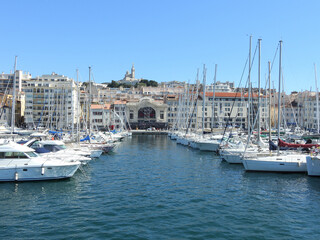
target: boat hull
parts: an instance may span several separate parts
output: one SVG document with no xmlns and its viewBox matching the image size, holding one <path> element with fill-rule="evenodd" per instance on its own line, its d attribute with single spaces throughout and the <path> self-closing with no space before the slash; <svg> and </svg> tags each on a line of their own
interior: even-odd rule
<svg viewBox="0 0 320 240">
<path fill-rule="evenodd" d="M 257 159 L 243 159 L 243 164 L 244 166 L 246 171 L 253 171 L 274 172 L 307 172 L 306 156 L 301 157 L 299 158 L 292 156 L 286 156 L 282 157 L 272 157 L 268 158 L 268 157 Z"/>
<path fill-rule="evenodd" d="M 28 167 L 24 166 L 12 168 L 6 168 L 0 167 L 0 181 L 35 181 L 44 180 L 63 179 L 72 177 L 79 167 L 80 164 L 72 164 L 74 165 L 52 166 L 46 166 Z"/>
<path fill-rule="evenodd" d="M 200 149 L 202 151 L 210 151 L 217 152 L 219 148 L 220 144 L 220 143 L 204 142 L 197 142 L 197 146 L 199 150 Z"/>
<path fill-rule="evenodd" d="M 224 160 L 229 163 L 232 164 L 242 164 L 242 158 L 239 152 L 239 154 L 229 154 L 227 153 L 222 155 L 223 160 Z"/>
<path fill-rule="evenodd" d="M 320 158 L 316 156 L 317 157 L 312 157 L 308 156 L 307 159 L 307 171 L 309 176 L 320 176 Z"/>
</svg>

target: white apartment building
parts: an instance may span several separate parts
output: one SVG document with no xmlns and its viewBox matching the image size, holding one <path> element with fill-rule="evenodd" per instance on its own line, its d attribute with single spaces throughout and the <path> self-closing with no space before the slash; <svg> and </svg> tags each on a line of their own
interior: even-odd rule
<svg viewBox="0 0 320 240">
<path fill-rule="evenodd" d="M 302 114 L 303 118 L 302 119 L 302 123 L 300 123 L 300 126 L 307 129 L 312 129 L 317 130 L 318 128 L 318 118 L 320 115 L 320 109 L 318 105 L 319 116 L 317 116 L 317 106 L 316 93 L 313 92 L 306 96 L 302 104 Z"/>
<path fill-rule="evenodd" d="M 216 84 L 212 83 L 211 85 L 207 85 L 206 87 L 206 91 L 211 92 L 215 89 L 215 92 L 232 92 L 234 88 L 234 83 L 228 82 L 229 81 L 225 82 L 218 82 L 220 81 L 216 82 Z"/>
<path fill-rule="evenodd" d="M 204 128 L 221 127 L 228 125 L 237 126 L 247 128 L 248 126 L 248 94 L 244 95 L 240 93 L 230 92 L 216 92 L 214 100 L 214 109 L 212 112 L 213 96 L 213 92 L 206 92 L 205 106 L 203 110 L 203 106 L 202 95 L 200 94 L 197 102 L 182 100 L 181 96 L 168 95 L 166 101 L 168 108 L 168 125 L 172 128 L 176 124 L 180 125 L 184 128 L 188 127 L 195 129 L 201 129 L 204 118 Z M 265 96 L 260 98 L 260 108 L 258 108 L 258 102 L 256 94 L 255 96 L 254 94 L 251 115 L 251 124 L 255 123 L 255 119 L 258 109 L 260 110 L 261 122 L 261 127 L 266 129 L 269 115 L 267 109 L 266 100 Z M 214 117 L 212 122 L 212 116 Z"/>
<path fill-rule="evenodd" d="M 1 93 L 12 94 L 13 84 L 14 73 L 4 74 L 6 73 L 1 73 L 0 76 L 0 91 Z M 24 72 L 21 70 L 16 70 L 16 88 L 17 92 L 21 92 L 22 90 L 23 81 L 27 81 L 31 79 L 32 77 L 30 73 Z"/>
<path fill-rule="evenodd" d="M 80 110 L 78 98 L 79 94 L 78 88 L 74 80 L 63 75 L 59 75 L 53 72 L 51 75 L 43 75 L 23 82 L 23 86 L 22 87 L 25 93 L 26 100 L 25 113 L 25 122 L 28 128 L 44 127 L 52 129 L 69 129 L 76 124 L 76 121 L 80 114 Z"/>
<path fill-rule="evenodd" d="M 286 102 L 285 100 L 285 104 L 286 105 L 282 104 L 281 109 L 282 114 L 281 115 L 282 120 L 281 125 L 285 124 L 283 125 L 286 127 L 298 127 L 306 129 L 312 129 L 317 130 L 318 126 L 317 106 L 316 93 L 314 92 L 305 91 L 300 93 L 291 94 L 290 99 L 288 98 Z M 320 106 L 319 109 L 319 118 L 320 116 Z"/>
</svg>

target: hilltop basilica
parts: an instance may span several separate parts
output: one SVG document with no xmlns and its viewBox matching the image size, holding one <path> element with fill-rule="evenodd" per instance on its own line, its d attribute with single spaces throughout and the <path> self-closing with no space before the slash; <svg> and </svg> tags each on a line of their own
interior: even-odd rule
<svg viewBox="0 0 320 240">
<path fill-rule="evenodd" d="M 142 80 L 140 79 L 136 79 L 135 76 L 135 71 L 134 64 L 132 64 L 131 73 L 128 72 L 130 71 L 126 71 L 126 73 L 123 79 L 116 82 L 123 84 L 134 85 Z"/>
</svg>

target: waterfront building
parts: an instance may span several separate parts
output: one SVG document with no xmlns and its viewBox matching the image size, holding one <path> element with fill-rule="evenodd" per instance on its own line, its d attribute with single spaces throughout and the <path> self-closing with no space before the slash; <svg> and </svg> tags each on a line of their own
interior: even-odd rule
<svg viewBox="0 0 320 240">
<path fill-rule="evenodd" d="M 12 95 L 4 94 L 5 93 L 0 93 L 0 125 L 6 125 L 11 126 L 12 124 L 12 117 L 11 119 L 12 113 Z M 19 127 L 24 125 L 24 118 L 25 98 L 24 100 L 25 95 L 21 92 L 19 92 L 17 98 L 16 96 L 15 115 L 15 126 L 19 126 Z"/>
<path fill-rule="evenodd" d="M 108 128 L 111 124 L 112 116 L 111 104 L 91 104 L 92 123 L 93 129 L 99 129 L 108 130 Z"/>
<path fill-rule="evenodd" d="M 294 92 L 287 96 L 283 94 L 283 103 L 281 107 L 283 113 L 281 117 L 283 117 L 283 122 L 284 126 L 289 128 L 298 127 L 305 129 L 313 130 L 317 130 L 318 126 L 317 105 L 316 92 L 305 91 L 303 92 Z M 319 111 L 320 115 L 320 109 L 318 105 Z"/>
<path fill-rule="evenodd" d="M 14 73 L 5 74 L 3 71 L 0 75 L 0 93 L 11 94 L 12 94 L 13 84 Z M 24 72 L 21 70 L 16 70 L 16 92 L 20 92 L 22 91 L 23 81 L 27 81 L 31 79 L 33 77 L 28 72 Z"/>
<path fill-rule="evenodd" d="M 316 96 L 317 96 L 315 92 L 309 92 L 305 97 L 303 103 L 301 104 L 303 109 L 303 124 L 301 124 L 302 127 L 308 129 L 317 130 L 318 128 L 318 122 L 317 109 L 318 107 L 319 114 L 320 116 L 320 109 L 318 105 L 317 107 L 317 101 Z"/>
<path fill-rule="evenodd" d="M 170 127 L 173 127 L 175 123 L 180 122 L 185 129 L 188 126 L 193 129 L 201 129 L 203 121 L 204 119 L 204 127 L 208 129 L 218 127 L 224 127 L 228 125 L 236 127 L 248 128 L 248 94 L 244 94 L 232 92 L 216 92 L 214 102 L 215 105 L 213 114 L 212 108 L 213 100 L 213 92 L 206 92 L 205 107 L 203 110 L 202 92 L 199 94 L 197 103 L 189 101 L 182 100 L 182 96 L 168 95 L 166 99 L 166 102 L 168 106 L 168 123 Z M 256 93 L 253 97 L 252 102 L 251 123 L 253 123 L 259 109 L 261 116 L 261 127 L 267 128 L 267 120 L 269 115 L 267 110 L 266 97 L 262 96 L 260 108 L 258 106 L 257 96 Z M 183 123 L 183 121 L 188 121 L 188 123 Z M 212 116 L 215 119 L 212 121 Z"/>
<path fill-rule="evenodd" d="M 155 127 L 156 129 L 160 129 L 167 128 L 167 124 L 168 120 L 167 119 L 168 105 L 162 100 L 156 100 L 149 97 L 143 97 L 137 101 L 133 101 L 127 102 L 126 107 L 126 115 L 128 116 L 128 120 L 130 124 L 132 129 L 146 129 L 150 127 Z"/>
<path fill-rule="evenodd" d="M 52 129 L 70 129 L 75 125 L 77 117 L 80 117 L 76 115 L 80 113 L 78 98 L 79 91 L 77 85 L 73 79 L 63 75 L 59 75 L 53 72 L 51 75 L 42 75 L 23 82 L 23 89 L 26 95 L 25 120 L 26 125 L 30 128 L 46 127 Z"/>
<path fill-rule="evenodd" d="M 234 83 L 228 82 L 229 81 L 225 82 L 221 82 L 219 81 L 217 82 L 215 83 L 217 84 L 212 83 L 212 84 L 206 86 L 206 91 L 209 92 L 213 92 L 213 89 L 215 89 L 215 92 L 232 92 L 234 89 Z"/>
<path fill-rule="evenodd" d="M 2 94 L 1 99 L 1 103 L 0 120 L 2 124 L 6 124 L 11 125 L 12 105 L 13 85 L 14 73 L 7 74 L 3 73 L 0 76 L 0 94 Z M 16 80 L 16 87 L 15 96 L 16 100 L 15 111 L 15 126 L 24 126 L 25 99 L 25 95 L 22 90 L 23 82 L 24 81 L 31 79 L 31 74 L 24 72 L 21 70 L 16 70 L 15 74 Z"/>
</svg>

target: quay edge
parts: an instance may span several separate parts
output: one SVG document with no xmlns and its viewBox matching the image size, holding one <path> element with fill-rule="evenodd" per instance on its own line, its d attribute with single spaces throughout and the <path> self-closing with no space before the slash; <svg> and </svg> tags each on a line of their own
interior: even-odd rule
<svg viewBox="0 0 320 240">
<path fill-rule="evenodd" d="M 131 130 L 133 136 L 134 135 L 168 135 L 168 131 L 162 131 L 164 130 L 159 131 L 155 131 L 139 130 Z"/>
</svg>

